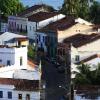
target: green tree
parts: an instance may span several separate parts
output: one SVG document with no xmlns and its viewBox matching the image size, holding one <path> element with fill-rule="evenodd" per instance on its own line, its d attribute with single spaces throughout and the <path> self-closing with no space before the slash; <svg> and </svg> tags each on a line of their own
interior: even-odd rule
<svg viewBox="0 0 100 100">
<path fill-rule="evenodd" d="M 79 0 L 64 0 L 64 3 L 63 3 L 61 11 L 65 14 L 72 14 L 77 13 L 77 9 L 79 5 L 78 2 L 79 4 Z"/>
<path fill-rule="evenodd" d="M 100 85 L 100 63 L 97 65 L 92 67 L 97 68 L 95 69 L 97 70 L 92 70 L 91 72 L 90 67 L 92 66 L 86 65 L 88 64 L 83 64 L 77 67 L 78 71 L 77 73 L 76 71 L 76 76 L 74 82 L 76 85 Z"/>
<path fill-rule="evenodd" d="M 98 24 L 100 23 L 100 3 L 95 1 L 91 7 L 90 8 L 90 19 L 91 19 L 93 23 Z"/>
<path fill-rule="evenodd" d="M 0 0 L 0 13 L 1 11 L 4 17 L 9 17 L 7 16 L 15 14 L 23 10 L 24 8 L 24 6 L 18 1 L 20 0 Z"/>
<path fill-rule="evenodd" d="M 63 3 L 61 11 L 65 14 L 70 14 L 68 15 L 73 14 L 77 17 L 79 17 L 83 18 L 88 19 L 89 13 L 90 2 L 93 2 L 95 0 L 64 0 L 64 5 Z"/>
<path fill-rule="evenodd" d="M 81 84 L 82 85 L 91 84 L 91 75 L 90 66 L 86 64 L 83 64 L 77 67 L 77 68 L 79 72 L 76 72 L 76 75 L 74 83 L 75 81 L 75 84 L 80 85 Z"/>
<path fill-rule="evenodd" d="M 97 66 L 97 68 L 94 73 L 96 74 L 94 74 L 95 78 L 94 80 L 95 80 L 94 84 L 99 85 L 100 85 L 100 62 Z"/>
<path fill-rule="evenodd" d="M 35 59 L 36 53 L 35 47 L 32 46 L 34 45 L 29 45 L 28 48 L 28 57 L 32 59 Z"/>
</svg>

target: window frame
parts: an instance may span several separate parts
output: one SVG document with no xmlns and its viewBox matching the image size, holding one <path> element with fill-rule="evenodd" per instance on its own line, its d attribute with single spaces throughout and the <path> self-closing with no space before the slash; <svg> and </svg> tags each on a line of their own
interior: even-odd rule
<svg viewBox="0 0 100 100">
<path fill-rule="evenodd" d="M 0 98 L 3 98 L 3 91 L 0 91 Z"/>
<path fill-rule="evenodd" d="M 10 91 L 8 91 L 8 99 L 12 99 L 12 92 Z"/>
</svg>

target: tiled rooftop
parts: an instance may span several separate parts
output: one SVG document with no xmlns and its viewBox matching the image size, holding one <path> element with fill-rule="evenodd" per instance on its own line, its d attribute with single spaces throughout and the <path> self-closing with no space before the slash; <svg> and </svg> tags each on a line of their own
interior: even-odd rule
<svg viewBox="0 0 100 100">
<path fill-rule="evenodd" d="M 33 5 L 33 6 L 28 8 L 22 12 L 17 15 L 19 16 L 24 16 L 24 15 L 36 10 L 44 6 L 45 5 Z"/>
<path fill-rule="evenodd" d="M 69 16 L 66 17 L 62 19 L 52 23 L 43 28 L 37 31 L 42 32 L 52 31 L 56 32 L 58 30 L 64 30 L 72 26 L 73 25 L 77 24 L 76 23 L 73 17 Z"/>
<path fill-rule="evenodd" d="M 58 13 L 56 12 L 38 12 L 40 13 L 33 14 L 33 15 L 28 17 L 28 19 L 29 21 L 38 22 L 52 17 L 58 15 Z"/>
<path fill-rule="evenodd" d="M 14 85 L 15 89 L 15 90 L 28 91 L 38 90 L 39 88 L 39 80 L 30 80 L 20 79 L 16 79 L 4 78 L 0 78 L 0 84 L 3 85 Z"/>
<path fill-rule="evenodd" d="M 99 39 L 100 39 L 100 34 L 92 33 L 91 35 L 81 34 L 77 34 L 67 38 L 64 40 L 64 43 L 71 43 L 73 46 L 77 48 L 89 43 L 90 43 Z"/>
<path fill-rule="evenodd" d="M 96 54 L 92 55 L 76 63 L 77 64 L 84 63 L 96 58 L 100 58 L 100 54 Z"/>
</svg>

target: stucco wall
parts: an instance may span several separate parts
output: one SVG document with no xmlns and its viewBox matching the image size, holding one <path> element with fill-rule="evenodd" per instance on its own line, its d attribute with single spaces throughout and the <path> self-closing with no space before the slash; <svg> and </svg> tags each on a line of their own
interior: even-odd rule
<svg viewBox="0 0 100 100">
<path fill-rule="evenodd" d="M 29 94 L 30 96 L 30 100 L 40 100 L 40 92 L 38 91 L 20 91 L 14 90 L 14 86 L 12 85 L 0 85 L 0 91 L 3 91 L 3 98 L 0 98 L 0 100 L 18 100 L 18 94 L 22 94 L 22 100 L 26 100 L 26 95 Z M 12 92 L 12 99 L 8 99 L 8 93 L 7 95 L 8 91 Z"/>
<path fill-rule="evenodd" d="M 1 60 L 0 64 L 2 64 L 6 66 L 7 66 L 7 60 L 10 60 L 11 64 L 12 65 L 17 66 L 15 67 L 20 66 L 20 57 L 22 57 L 23 65 L 21 67 L 25 66 L 23 67 L 26 68 L 27 66 L 27 47 L 21 47 L 19 48 L 0 48 L 0 60 Z"/>
<path fill-rule="evenodd" d="M 32 22 L 28 21 L 27 26 L 27 32 L 28 38 L 35 40 L 36 36 L 36 31 L 35 33 L 36 29 L 36 22 Z"/>
<path fill-rule="evenodd" d="M 26 30 L 26 28 L 28 20 L 27 18 L 23 18 L 15 16 L 9 16 L 8 19 L 8 25 L 9 29 L 13 31 L 17 31 L 17 29 L 19 24 L 19 31 L 21 28 L 21 24 L 22 26 L 22 30 Z M 12 24 L 13 22 L 13 26 Z M 16 24 L 15 25 L 15 23 L 16 23 Z"/>
<path fill-rule="evenodd" d="M 62 31 L 58 31 L 58 42 L 61 42 L 66 38 L 79 33 L 84 34 L 91 34 L 92 31 L 93 33 L 92 26 L 87 25 L 78 23 L 76 24 L 71 27 L 67 29 Z"/>
</svg>

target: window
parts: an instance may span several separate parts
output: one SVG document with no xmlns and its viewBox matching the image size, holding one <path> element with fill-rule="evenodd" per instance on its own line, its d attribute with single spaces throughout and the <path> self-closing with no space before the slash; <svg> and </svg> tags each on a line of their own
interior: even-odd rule
<svg viewBox="0 0 100 100">
<path fill-rule="evenodd" d="M 33 27 L 33 32 L 35 29 L 35 27 Z"/>
<path fill-rule="evenodd" d="M 43 42 L 45 42 L 45 36 L 43 36 Z"/>
<path fill-rule="evenodd" d="M 19 24 L 17 24 L 17 31 L 19 31 Z"/>
<path fill-rule="evenodd" d="M 43 44 L 41 42 L 41 48 L 43 48 Z"/>
<path fill-rule="evenodd" d="M 1 58 L 0 61 L 1 62 L 2 62 Z"/>
<path fill-rule="evenodd" d="M 0 98 L 3 98 L 3 91 L 0 91 Z"/>
<path fill-rule="evenodd" d="M 12 92 L 9 91 L 8 94 L 8 99 L 12 99 Z"/>
<path fill-rule="evenodd" d="M 21 100 L 22 100 L 22 94 L 18 94 L 18 99 Z"/>
<path fill-rule="evenodd" d="M 28 93 L 26 96 L 26 100 L 30 100 L 30 95 Z"/>
<path fill-rule="evenodd" d="M 27 24 L 26 26 L 26 33 L 27 31 Z"/>
<path fill-rule="evenodd" d="M 22 57 L 20 57 L 20 65 L 21 67 L 23 63 L 22 62 Z"/>
<path fill-rule="evenodd" d="M 15 23 L 15 28 L 16 26 L 16 21 Z"/>
<path fill-rule="evenodd" d="M 75 61 L 79 61 L 80 59 L 79 55 L 76 55 L 75 57 Z"/>
<path fill-rule="evenodd" d="M 38 35 L 38 38 L 40 42 L 40 35 Z"/>
<path fill-rule="evenodd" d="M 31 31 L 31 27 L 30 25 L 30 29 Z"/>
<path fill-rule="evenodd" d="M 21 26 L 20 32 L 22 32 L 22 23 Z"/>
<path fill-rule="evenodd" d="M 7 60 L 7 65 L 10 66 L 11 64 L 10 60 Z"/>
</svg>

